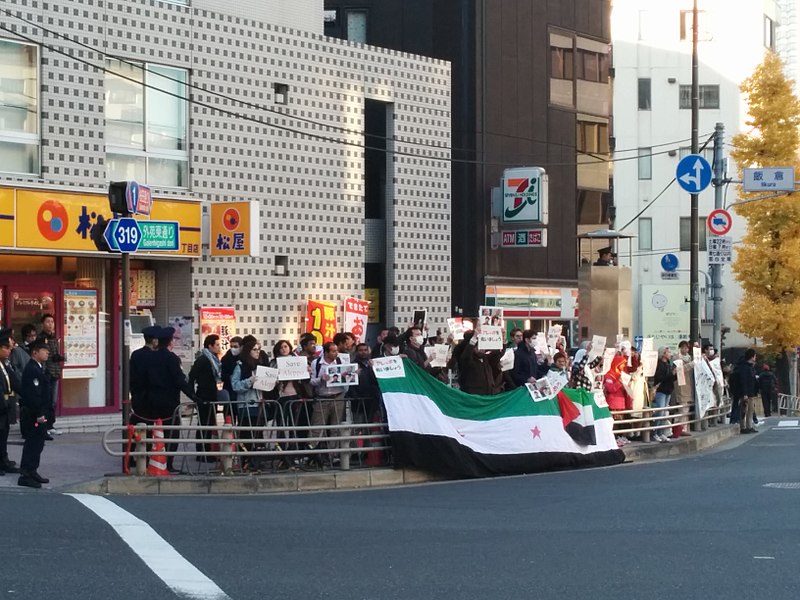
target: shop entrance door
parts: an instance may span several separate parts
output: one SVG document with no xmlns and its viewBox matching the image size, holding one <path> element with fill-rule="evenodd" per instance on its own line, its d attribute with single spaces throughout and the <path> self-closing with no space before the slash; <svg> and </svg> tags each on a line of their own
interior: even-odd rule
<svg viewBox="0 0 800 600">
<path fill-rule="evenodd" d="M 21 330 L 24 325 L 31 324 L 36 326 L 37 332 L 41 332 L 41 325 L 42 315 L 51 314 L 55 316 L 56 331 L 60 352 L 63 353 L 62 340 L 63 303 L 62 298 L 63 288 L 59 277 L 33 276 L 4 276 L 3 284 L 0 288 L 3 302 L 2 313 L 3 326 L 13 328 L 16 341 L 21 342 Z M 60 414 L 60 390 L 56 410 Z"/>
</svg>

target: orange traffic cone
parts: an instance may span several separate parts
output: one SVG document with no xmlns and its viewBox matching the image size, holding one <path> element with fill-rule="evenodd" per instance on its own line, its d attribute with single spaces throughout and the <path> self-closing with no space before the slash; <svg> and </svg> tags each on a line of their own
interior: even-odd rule
<svg viewBox="0 0 800 600">
<path fill-rule="evenodd" d="M 154 441 L 152 447 L 152 455 L 149 457 L 147 471 L 147 475 L 152 476 L 170 476 L 166 462 L 166 458 L 163 453 L 165 450 L 165 445 L 163 441 L 157 441 L 165 439 L 162 427 L 163 423 L 160 418 L 154 422 L 156 427 L 152 430 Z"/>
</svg>

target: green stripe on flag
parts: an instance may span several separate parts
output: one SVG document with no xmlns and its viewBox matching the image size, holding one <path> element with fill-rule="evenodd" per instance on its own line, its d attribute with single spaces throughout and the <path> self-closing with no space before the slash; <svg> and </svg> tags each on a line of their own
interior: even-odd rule
<svg viewBox="0 0 800 600">
<path fill-rule="evenodd" d="M 438 381 L 408 359 L 403 359 L 406 378 L 378 379 L 382 393 L 400 393 L 426 396 L 437 405 L 444 415 L 454 418 L 478 421 L 488 421 L 501 418 L 528 416 L 560 416 L 557 395 L 551 399 L 535 402 L 525 387 L 493 396 L 481 396 L 468 394 L 452 388 Z M 565 388 L 564 393 L 574 402 L 580 405 L 592 407 L 594 419 L 609 418 L 611 413 L 607 408 L 596 406 L 592 394 L 584 390 Z"/>
</svg>

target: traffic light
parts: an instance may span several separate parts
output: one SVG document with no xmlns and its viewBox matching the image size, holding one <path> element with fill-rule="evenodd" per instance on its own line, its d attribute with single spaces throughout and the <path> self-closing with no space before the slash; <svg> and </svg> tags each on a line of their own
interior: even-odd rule
<svg viewBox="0 0 800 600">
<path fill-rule="evenodd" d="M 98 215 L 97 219 L 90 229 L 89 235 L 97 250 L 104 252 L 112 252 L 104 236 L 105 230 L 109 223 L 102 215 Z"/>
<path fill-rule="evenodd" d="M 128 185 L 128 181 L 122 181 L 118 182 L 109 182 L 108 194 L 110 210 L 114 213 L 118 213 L 126 215 L 130 213 L 127 204 L 126 192 Z"/>
</svg>

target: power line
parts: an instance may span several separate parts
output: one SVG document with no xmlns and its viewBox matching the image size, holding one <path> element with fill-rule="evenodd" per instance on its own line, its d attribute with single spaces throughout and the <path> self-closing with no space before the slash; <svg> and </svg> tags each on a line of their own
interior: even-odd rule
<svg viewBox="0 0 800 600">
<path fill-rule="evenodd" d="M 508 166 L 508 162 L 497 163 L 475 160 L 448 158 L 413 154 L 384 148 L 374 147 L 302 131 L 209 105 L 134 79 L 74 56 L 51 45 L 42 43 L 46 48 L 104 72 L 185 101 L 200 106 L 228 115 L 252 121 L 286 131 L 314 138 L 398 155 L 437 160 L 446 160 L 451 163 L 480 164 L 499 166 Z M 248 107 L 272 113 L 281 117 L 295 120 L 349 134 L 419 146 L 435 150 L 455 152 L 479 152 L 478 149 L 441 146 L 415 140 L 402 140 L 342 127 L 336 125 L 285 113 L 271 108 L 246 101 L 159 73 L 159 77 L 179 84 L 187 88 L 194 89 Z M 37 28 L 103 56 L 109 56 L 106 52 L 19 16 L 6 9 L 0 8 L 6 14 Z M 598 162 L 611 163 L 668 153 L 672 151 L 645 154 L 624 158 L 605 158 L 596 154 L 575 149 L 579 153 L 593 158 Z M 539 140 L 506 134 L 491 134 L 525 141 L 572 148 L 575 145 Z M 117 57 L 111 57 L 115 60 L 145 71 L 146 67 L 142 64 Z M 38 45 L 36 41 L 0 24 L 0 28 L 21 38 Z M 666 146 L 683 142 L 692 138 L 685 138 L 680 140 L 652 145 L 651 148 Z M 541 166 L 578 166 L 585 163 L 547 163 Z M 614 154 L 640 150 L 640 148 L 614 150 Z M 525 153 L 521 154 L 517 153 L 514 158 L 535 156 Z"/>
</svg>

